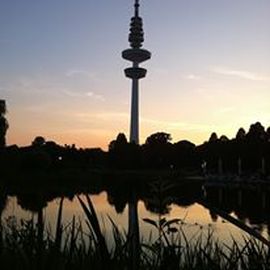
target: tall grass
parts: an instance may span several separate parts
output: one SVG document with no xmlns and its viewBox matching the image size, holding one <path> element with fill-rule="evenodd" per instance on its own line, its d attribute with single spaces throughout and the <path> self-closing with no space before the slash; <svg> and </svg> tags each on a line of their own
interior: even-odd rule
<svg viewBox="0 0 270 270">
<path fill-rule="evenodd" d="M 55 232 L 45 227 L 43 217 L 41 212 L 38 219 L 24 220 L 19 221 L 14 217 L 9 218 L 2 221 L 2 248 L 0 252 L 0 269 L 29 270 L 40 269 L 66 270 L 89 269 L 131 269 L 131 263 L 132 257 L 130 253 L 129 244 L 130 239 L 126 233 L 121 231 L 109 216 L 112 228 L 112 243 L 108 244 L 106 240 L 106 235 L 102 232 L 97 215 L 90 197 L 86 196 L 84 201 L 80 196 L 78 199 L 86 216 L 87 230 L 83 230 L 83 222 L 73 217 L 69 224 L 63 224 L 62 217 L 64 206 L 64 199 L 60 200 Z M 270 255 L 268 247 L 261 242 L 252 238 L 244 238 L 241 245 L 235 241 L 229 246 L 218 241 L 214 236 L 214 232 L 210 227 L 206 232 L 198 228 L 198 232 L 190 238 L 185 232 L 185 221 L 178 219 L 169 220 L 162 218 L 156 221 L 147 218 L 143 220 L 157 232 L 157 239 L 141 240 L 138 247 L 137 269 L 155 270 L 172 269 L 270 269 Z"/>
</svg>

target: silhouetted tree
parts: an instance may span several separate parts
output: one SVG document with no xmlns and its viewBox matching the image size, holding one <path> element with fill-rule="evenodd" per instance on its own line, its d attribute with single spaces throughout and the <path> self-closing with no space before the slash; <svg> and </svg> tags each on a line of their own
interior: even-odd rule
<svg viewBox="0 0 270 270">
<path fill-rule="evenodd" d="M 245 128 L 240 128 L 237 133 L 236 135 L 236 139 L 237 141 L 244 140 L 246 135 L 246 133 L 244 129 Z"/>
<path fill-rule="evenodd" d="M 203 160 L 206 161 L 207 165 L 207 171 L 212 173 L 216 173 L 217 171 L 218 165 L 218 161 L 220 157 L 219 141 L 218 138 L 217 134 L 214 132 L 213 132 L 210 137 L 208 141 L 209 142 L 204 143 L 204 145 L 198 149 L 200 149 L 200 155 Z"/>
<path fill-rule="evenodd" d="M 229 142 L 229 140 L 227 136 L 223 135 L 219 138 L 220 142 Z"/>
<path fill-rule="evenodd" d="M 124 133 L 119 133 L 117 136 L 116 140 L 112 140 L 114 141 L 110 142 L 109 147 L 109 151 L 113 151 L 118 148 L 124 147 L 126 146 L 128 142 L 127 143 L 127 139 Z"/>
<path fill-rule="evenodd" d="M 121 133 L 119 133 L 116 139 L 112 141 L 109 145 L 109 153 L 110 163 L 113 167 L 118 168 L 126 169 L 139 168 L 140 166 L 140 147 L 134 143 L 128 143 L 125 134 Z"/>
<path fill-rule="evenodd" d="M 23 169 L 30 170 L 46 170 L 50 167 L 52 163 L 50 155 L 44 150 L 42 149 L 37 149 L 25 148 L 21 153 L 21 166 Z"/>
<path fill-rule="evenodd" d="M 143 162 L 146 167 L 155 168 L 167 168 L 171 166 L 172 164 L 172 145 L 170 141 L 172 140 L 171 135 L 167 133 L 163 132 L 158 132 L 151 135 L 147 138 L 145 143 L 142 147 L 143 151 Z"/>
<path fill-rule="evenodd" d="M 266 133 L 267 141 L 270 142 L 270 127 L 268 127 L 266 131 Z"/>
<path fill-rule="evenodd" d="M 262 123 L 258 122 L 256 123 L 251 125 L 249 131 L 246 136 L 248 139 L 249 140 L 255 142 L 253 143 L 258 142 L 266 140 L 266 135 L 265 128 L 260 124 Z"/>
<path fill-rule="evenodd" d="M 244 156 L 245 156 L 244 165 L 246 171 L 250 172 L 259 171 L 261 168 L 262 159 L 265 155 L 265 149 L 267 148 L 266 143 L 267 145 L 267 135 L 265 131 L 265 128 L 261 125 L 260 121 L 256 123 L 251 125 L 248 132 L 246 136 L 246 142 L 244 150 L 245 151 Z"/>
<path fill-rule="evenodd" d="M 195 151 L 195 145 L 192 143 L 186 140 L 183 140 L 173 144 L 173 163 L 175 168 L 191 168 L 195 169 L 198 165 L 198 163 Z"/>
<path fill-rule="evenodd" d="M 201 163 L 205 160 L 207 165 L 206 169 L 208 173 L 214 173 L 214 174 L 221 170 L 225 172 L 229 172 L 231 169 L 232 164 L 236 161 L 233 160 L 235 159 L 232 146 L 231 147 L 231 142 L 228 138 L 227 136 L 223 135 L 219 138 L 215 132 L 213 132 L 210 137 L 208 142 L 204 143 L 203 145 L 196 148 L 196 150 L 201 159 Z"/>
<path fill-rule="evenodd" d="M 8 127 L 8 123 L 5 117 L 6 111 L 6 105 L 5 100 L 0 100 L 0 148 L 3 147 L 5 147 L 6 143 L 6 139 L 5 138 Z"/>
<path fill-rule="evenodd" d="M 245 129 L 241 127 L 237 132 L 235 138 L 231 140 L 230 144 L 230 148 L 231 146 L 233 152 L 233 156 L 231 170 L 234 173 L 242 173 L 242 169 L 243 165 L 246 161 L 246 144 L 247 146 L 246 139 L 246 133 Z"/>
<path fill-rule="evenodd" d="M 230 140 L 224 134 L 219 138 L 214 131 L 207 142 L 197 146 L 186 140 L 180 141 L 174 144 L 170 143 L 172 139 L 170 133 L 158 132 L 150 135 L 142 146 L 137 145 L 133 143 L 129 143 L 124 133 L 119 133 L 116 138 L 109 145 L 109 151 L 106 152 L 99 148 L 89 149 L 77 149 L 75 145 L 69 145 L 61 146 L 51 141 L 47 141 L 41 136 L 37 136 L 33 141 L 31 146 L 25 147 L 12 146 L 3 148 L 5 144 L 5 135 L 7 128 L 7 123 L 3 115 L 6 111 L 4 101 L 0 101 L 0 139 L 2 148 L 0 152 L 0 168 L 2 172 L 7 173 L 10 168 L 22 168 L 30 170 L 52 170 L 68 168 L 78 168 L 82 169 L 91 168 L 104 168 L 108 167 L 120 169 L 181 169 L 181 172 L 196 173 L 203 163 L 206 167 L 206 173 L 217 173 L 219 165 L 222 163 L 222 168 L 224 173 L 233 173 L 250 174 L 262 172 L 269 174 L 270 168 L 270 126 L 266 129 L 258 122 L 250 126 L 248 133 L 242 128 L 238 130 L 236 137 Z"/>
<path fill-rule="evenodd" d="M 232 171 L 237 169 L 233 169 L 234 165 L 236 168 L 237 161 L 237 157 L 235 153 L 235 150 L 232 144 L 232 141 L 229 140 L 227 136 L 223 135 L 222 135 L 218 141 L 217 146 L 217 155 L 219 159 L 219 170 L 221 170 L 225 173 L 228 173 Z"/>
<path fill-rule="evenodd" d="M 46 142 L 45 138 L 41 136 L 37 136 L 37 138 L 36 136 L 32 143 L 32 146 L 36 146 L 39 147 L 44 146 Z"/>
<path fill-rule="evenodd" d="M 168 144 L 170 143 L 172 139 L 170 134 L 163 132 L 158 132 L 149 136 L 146 140 L 145 145 L 161 145 Z"/>
<path fill-rule="evenodd" d="M 210 137 L 209 140 L 209 142 L 216 142 L 218 139 L 218 137 L 216 133 L 214 132 L 213 132 Z"/>
<path fill-rule="evenodd" d="M 108 166 L 108 157 L 107 152 L 104 151 L 100 148 L 94 148 L 90 149 L 84 150 L 86 157 L 88 165 L 89 166 L 93 168 L 103 168 L 107 166 Z"/>
</svg>

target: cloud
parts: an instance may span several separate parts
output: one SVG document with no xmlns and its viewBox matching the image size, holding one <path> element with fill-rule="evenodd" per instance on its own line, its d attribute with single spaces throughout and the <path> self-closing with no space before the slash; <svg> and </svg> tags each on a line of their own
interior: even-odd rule
<svg viewBox="0 0 270 270">
<path fill-rule="evenodd" d="M 153 119 L 145 117 L 141 117 L 140 120 L 143 129 L 154 128 L 159 130 L 178 131 L 182 130 L 183 131 L 212 132 L 210 131 L 214 128 L 210 125 L 195 123 L 190 123 L 178 121 L 170 121 Z M 86 121 L 92 120 L 110 122 L 125 122 L 130 120 L 130 114 L 126 112 L 118 112 L 108 111 L 110 112 L 88 113 L 78 112 L 75 114 L 78 119 L 82 119 Z"/>
<path fill-rule="evenodd" d="M 5 93 L 5 96 L 12 96 L 13 101 L 15 99 L 17 104 L 21 104 L 28 105 L 34 102 L 40 105 L 49 101 L 54 103 L 60 99 L 66 98 L 89 99 L 99 102 L 104 102 L 105 100 L 104 96 L 91 90 L 88 83 L 82 85 L 76 84 L 74 86 L 70 85 L 67 81 L 61 81 L 56 78 L 50 78 L 39 76 L 19 76 L 8 82 L 0 80 L 0 92 Z"/>
<path fill-rule="evenodd" d="M 269 81 L 270 79 L 270 77 L 262 76 L 256 73 L 251 72 L 249 71 L 241 70 L 237 70 L 225 67 L 215 67 L 210 69 L 215 73 L 222 75 L 231 76 L 237 77 L 243 79 L 255 81 Z"/>
<path fill-rule="evenodd" d="M 97 100 L 104 101 L 105 101 L 105 98 L 101 95 L 96 94 L 92 92 L 88 92 L 87 91 L 86 96 Z"/>
<path fill-rule="evenodd" d="M 62 89 L 62 93 L 63 93 L 68 96 L 70 97 L 79 98 L 87 98 L 85 97 L 90 98 L 95 100 L 104 101 L 105 101 L 105 99 L 102 95 L 96 94 L 95 93 L 90 91 L 85 93 L 86 92 L 73 91 L 65 89 Z"/>
<path fill-rule="evenodd" d="M 209 132 L 210 129 L 211 131 L 211 127 L 207 125 L 194 123 L 190 123 L 178 121 L 165 121 L 147 118 L 142 117 L 141 120 L 142 124 L 144 124 L 148 126 L 152 126 L 157 127 L 160 129 L 162 129 L 174 131 L 178 131 L 182 130 L 187 131 L 192 131 Z"/>
<path fill-rule="evenodd" d="M 197 75 L 193 74 L 188 74 L 187 76 L 186 74 L 186 79 L 191 80 L 197 80 L 201 79 L 201 77 Z"/>
<path fill-rule="evenodd" d="M 79 93 L 81 92 L 71 91 L 66 89 L 62 89 L 61 91 L 64 95 L 68 95 L 67 96 L 76 98 L 85 97 L 85 94 Z"/>
<path fill-rule="evenodd" d="M 99 119 L 113 121 L 118 120 L 122 119 L 120 120 L 125 120 L 129 119 L 129 114 L 125 112 L 102 112 L 104 113 L 100 113 L 96 114 L 96 117 Z"/>
</svg>

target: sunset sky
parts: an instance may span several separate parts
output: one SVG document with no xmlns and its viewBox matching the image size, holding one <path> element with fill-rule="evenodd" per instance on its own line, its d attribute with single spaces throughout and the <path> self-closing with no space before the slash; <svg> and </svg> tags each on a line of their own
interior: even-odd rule
<svg viewBox="0 0 270 270">
<path fill-rule="evenodd" d="M 124 77 L 123 69 L 131 64 L 121 58 L 121 51 L 129 47 L 128 38 L 130 18 L 133 14 L 133 0 L 0 0 L 0 99 L 7 100 L 8 112 L 7 116 L 10 126 L 7 138 L 8 144 L 28 145 L 37 134 L 61 144 L 75 144 L 82 147 L 101 147 L 106 150 L 108 144 L 120 132 L 129 133 L 129 125 L 131 82 Z M 145 41 L 144 47 L 152 52 L 152 59 L 143 65 L 148 69 L 147 77 L 140 83 L 140 142 L 144 142 L 147 136 L 157 131 L 164 131 L 171 134 L 174 142 L 186 139 L 198 144 L 208 139 L 212 131 L 233 137 L 241 126 L 247 129 L 251 123 L 259 121 L 266 127 L 270 126 L 270 37 L 269 26 L 270 0 L 141 0 L 141 14 L 144 20 Z"/>
</svg>

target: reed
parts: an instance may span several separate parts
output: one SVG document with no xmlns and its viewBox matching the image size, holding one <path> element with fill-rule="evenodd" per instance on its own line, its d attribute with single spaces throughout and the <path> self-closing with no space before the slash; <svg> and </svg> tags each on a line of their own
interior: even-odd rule
<svg viewBox="0 0 270 270">
<path fill-rule="evenodd" d="M 1 270 L 11 269 L 18 270 L 52 269 L 56 270 L 99 269 L 130 269 L 129 238 L 126 232 L 122 232 L 112 219 L 108 216 L 112 229 L 112 243 L 106 242 L 106 233 L 102 232 L 95 209 L 90 197 L 86 196 L 84 201 L 81 197 L 77 197 L 87 218 L 88 229 L 84 231 L 82 221 L 73 217 L 69 224 L 63 224 L 62 217 L 64 206 L 64 199 L 60 200 L 56 226 L 53 234 L 51 228 L 43 226 L 44 220 L 39 217 L 39 223 L 33 218 L 29 220 L 17 220 L 14 216 L 2 221 L 2 248 L 0 252 L 0 266 Z M 159 270 L 168 269 L 259 269 L 270 269 L 270 255 L 268 246 L 253 237 L 243 238 L 241 244 L 232 239 L 232 245 L 227 245 L 216 239 L 213 229 L 201 230 L 200 226 L 195 234 L 189 238 L 186 232 L 186 224 L 184 220 L 178 219 L 169 220 L 162 218 L 157 221 L 145 217 L 144 221 L 156 231 L 148 240 L 141 239 L 139 246 L 140 250 L 137 264 L 139 269 L 155 269 Z"/>
</svg>

